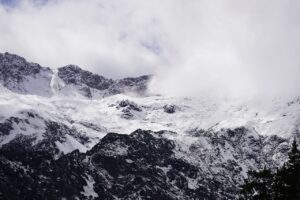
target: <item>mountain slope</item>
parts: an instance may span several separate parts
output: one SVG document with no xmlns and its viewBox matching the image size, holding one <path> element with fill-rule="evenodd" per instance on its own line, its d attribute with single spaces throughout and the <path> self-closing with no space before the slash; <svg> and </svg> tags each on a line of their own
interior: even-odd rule
<svg viewBox="0 0 300 200">
<path fill-rule="evenodd" d="M 48 68 L 41 67 L 39 64 L 27 62 L 25 59 L 16 55 L 6 53 L 4 54 L 0 54 L 0 83 L 5 87 L 14 92 L 24 94 L 36 94 L 42 96 L 51 96 L 52 94 L 50 86 L 50 83 L 53 72 Z"/>
<path fill-rule="evenodd" d="M 147 84 L 151 77 L 152 76 L 144 76 L 133 78 L 127 78 L 116 80 L 108 79 L 102 76 L 83 70 L 77 66 L 73 65 L 69 65 L 64 67 L 58 68 L 57 71 L 46 67 L 42 67 L 38 64 L 29 62 L 20 56 L 8 53 L 0 54 L 0 83 L 8 89 L 16 93 L 25 94 L 31 94 L 41 96 L 50 97 L 57 93 L 81 94 L 83 96 L 89 98 L 96 97 L 100 97 L 127 92 L 137 92 L 143 94 L 147 88 Z"/>
<path fill-rule="evenodd" d="M 261 138 L 255 138 L 245 130 L 239 129 L 226 132 L 223 136 L 202 136 L 189 148 L 189 153 L 181 150 L 181 146 L 170 140 L 162 137 L 169 132 L 155 132 L 138 130 L 129 135 L 123 135 L 112 133 L 107 134 L 102 140 L 89 151 L 81 154 L 78 150 L 54 160 L 47 151 L 37 150 L 25 150 L 16 145 L 3 147 L 0 151 L 0 160 L 2 167 L 0 171 L 1 179 L 0 183 L 2 199 L 17 199 L 21 196 L 27 199 L 89 199 L 89 195 L 94 199 L 234 199 L 238 193 L 236 185 L 241 181 L 241 173 L 245 173 L 245 167 L 249 167 L 250 158 L 256 159 L 251 164 L 255 167 L 262 165 L 272 165 L 272 161 L 268 163 L 267 153 L 272 153 L 273 148 L 265 149 L 263 145 L 272 145 L 285 144 L 285 140 L 275 138 L 271 141 L 265 141 Z M 235 147 L 240 150 L 233 153 L 231 152 Z M 204 139 L 208 145 L 203 146 Z M 242 148 L 248 149 L 244 153 Z M 242 138 L 248 138 L 246 142 Z"/>
<path fill-rule="evenodd" d="M 70 65 L 54 70 L 31 63 L 16 55 L 6 53 L 0 55 L 0 162 L 2 167 L 0 171 L 0 199 L 17 199 L 21 197 L 28 199 L 88 199 L 88 194 L 94 199 L 237 199 L 238 187 L 249 169 L 260 169 L 266 166 L 273 168 L 281 165 L 287 157 L 287 152 L 292 138 L 299 138 L 300 114 L 300 101 L 297 97 L 288 102 L 279 99 L 271 102 L 266 106 L 257 106 L 252 103 L 230 102 L 221 101 L 204 97 L 196 99 L 155 95 L 147 93 L 147 85 L 151 79 L 151 76 L 114 80 L 83 70 L 77 66 Z"/>
</svg>

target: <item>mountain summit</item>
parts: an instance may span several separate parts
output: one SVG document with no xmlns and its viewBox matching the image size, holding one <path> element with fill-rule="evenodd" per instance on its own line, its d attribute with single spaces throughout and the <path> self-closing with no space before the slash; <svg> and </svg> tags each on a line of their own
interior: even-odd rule
<svg viewBox="0 0 300 200">
<path fill-rule="evenodd" d="M 102 76 L 86 71 L 75 65 L 70 65 L 58 68 L 57 70 L 53 70 L 47 67 L 43 67 L 38 64 L 29 62 L 20 56 L 8 53 L 5 53 L 0 55 L 0 83 L 8 89 L 16 93 L 25 94 L 30 94 L 49 97 L 53 96 L 54 93 L 76 94 L 80 94 L 88 98 L 108 96 L 121 93 L 129 92 L 133 92 L 141 94 L 145 93 L 147 89 L 147 84 L 152 76 L 144 76 L 133 78 L 127 78 L 116 80 L 108 79 Z"/>
</svg>

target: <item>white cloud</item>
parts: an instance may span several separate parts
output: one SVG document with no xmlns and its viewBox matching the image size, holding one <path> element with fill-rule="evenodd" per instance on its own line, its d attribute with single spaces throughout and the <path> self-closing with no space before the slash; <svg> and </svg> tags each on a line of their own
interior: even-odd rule
<svg viewBox="0 0 300 200">
<path fill-rule="evenodd" d="M 7 51 L 21 55 L 31 60 L 53 67 L 57 67 L 71 63 L 76 64 L 98 73 L 114 77 L 130 75 L 135 75 L 152 72 L 154 68 L 161 64 L 162 58 L 140 44 L 153 40 L 156 36 L 152 26 L 152 17 L 142 16 L 139 19 L 139 13 L 136 14 L 135 8 L 123 2 L 111 1 L 101 1 L 87 0 L 85 1 L 73 0 L 71 1 L 63 1 L 51 2 L 45 6 L 41 7 L 35 6 L 28 1 L 24 1 L 15 8 L 7 10 L 3 8 L 0 11 L 0 24 L 1 28 L 0 33 L 1 40 L 0 47 L 1 52 Z"/>
<path fill-rule="evenodd" d="M 298 53 L 300 49 L 299 16 L 300 3 L 296 1 L 264 0 L 243 1 L 237 0 L 218 1 L 202 0 L 153 0 L 149 1 L 133 0 L 64 0 L 51 2 L 44 6 L 34 6 L 26 1 L 14 9 L 6 10 L 0 7 L 0 51 L 7 51 L 19 54 L 29 59 L 45 65 L 58 67 L 72 62 L 92 71 L 112 77 L 132 76 L 152 73 L 156 74 L 156 78 L 152 84 L 153 91 L 170 94 L 185 95 L 195 94 L 210 95 L 218 97 L 243 97 L 299 94 L 300 84 L 299 78 L 300 70 Z"/>
</svg>

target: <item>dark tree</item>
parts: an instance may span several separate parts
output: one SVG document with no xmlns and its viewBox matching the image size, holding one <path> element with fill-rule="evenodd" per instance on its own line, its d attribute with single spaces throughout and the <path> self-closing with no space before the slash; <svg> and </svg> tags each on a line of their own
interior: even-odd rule
<svg viewBox="0 0 300 200">
<path fill-rule="evenodd" d="M 248 171 L 248 177 L 245 181 L 244 185 L 241 186 L 241 190 L 240 199 L 247 200 L 300 200 L 300 151 L 298 150 L 298 146 L 295 139 L 292 144 L 292 147 L 289 153 L 289 158 L 287 162 L 279 169 L 274 173 L 270 170 L 265 168 L 264 170 L 256 172 L 257 171 Z"/>
<path fill-rule="evenodd" d="M 272 198 L 273 188 L 274 176 L 271 171 L 271 170 L 265 168 L 264 170 L 260 171 L 249 171 L 248 174 L 248 179 L 245 180 L 245 184 L 242 187 L 241 193 L 243 197 L 242 199 L 249 200 L 247 199 L 264 200 L 268 200 Z"/>
<path fill-rule="evenodd" d="M 300 153 L 298 149 L 298 146 L 295 140 L 293 142 L 291 151 L 289 153 L 289 159 L 282 169 L 282 177 L 284 185 L 284 190 L 283 192 L 287 194 L 286 195 L 287 199 L 294 200 L 299 200 L 300 198 Z"/>
</svg>

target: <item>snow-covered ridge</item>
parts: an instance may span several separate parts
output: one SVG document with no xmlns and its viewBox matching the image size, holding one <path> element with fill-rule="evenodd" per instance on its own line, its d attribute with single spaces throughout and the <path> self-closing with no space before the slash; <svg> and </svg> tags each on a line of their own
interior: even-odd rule
<svg viewBox="0 0 300 200">
<path fill-rule="evenodd" d="M 24 58 L 13 54 L 5 53 L 0 55 L 0 82 L 3 86 L 12 91 L 22 94 L 34 94 L 42 96 L 48 96 L 48 97 L 52 95 L 50 84 L 51 78 L 53 74 L 52 70 L 49 68 L 41 67 L 39 64 L 27 62 Z"/>
<path fill-rule="evenodd" d="M 71 65 L 54 70 L 42 67 L 37 64 L 27 62 L 24 58 L 8 53 L 0 54 L 0 79 L 2 87 L 0 94 L 0 122 L 4 123 L 12 117 L 26 118 L 19 113 L 25 113 L 29 110 L 34 112 L 41 116 L 41 121 L 56 122 L 87 136 L 91 140 L 85 144 L 88 149 L 108 132 L 130 133 L 139 128 L 156 131 L 167 130 L 179 133 L 180 137 L 189 137 L 197 134 L 202 131 L 218 132 L 224 129 L 232 129 L 243 127 L 254 131 L 263 136 L 277 135 L 286 138 L 297 135 L 300 127 L 300 100 L 296 98 L 292 101 L 273 101 L 266 107 L 257 107 L 235 102 L 222 102 L 208 98 L 194 99 L 152 95 L 127 95 L 129 91 L 141 94 L 146 91 L 150 76 L 143 76 L 136 78 L 126 78 L 118 80 L 114 80 L 83 70 L 77 66 Z M 21 130 L 17 133 L 11 134 L 9 138 L 17 134 L 27 134 L 28 128 L 20 128 L 21 124 L 14 124 L 14 130 Z M 43 129 L 41 125 L 35 128 L 43 135 Z M 10 140 L 0 138 L 1 144 Z"/>
<path fill-rule="evenodd" d="M 192 194 L 197 193 L 201 180 L 218 181 L 218 183 L 205 182 L 213 188 L 218 184 L 224 185 L 217 195 L 232 197 L 236 190 L 234 186 L 241 182 L 246 175 L 247 170 L 261 168 L 265 165 L 272 167 L 279 166 L 286 158 L 290 140 L 294 138 L 299 138 L 300 120 L 300 101 L 297 97 L 288 101 L 282 100 L 270 101 L 267 106 L 259 106 L 248 103 L 221 101 L 207 97 L 198 98 L 183 98 L 167 96 L 145 94 L 150 76 L 112 80 L 71 65 L 54 70 L 42 67 L 37 64 L 27 62 L 24 58 L 12 54 L 6 53 L 0 55 L 0 150 L 28 152 L 34 154 L 40 151 L 45 152 L 57 162 L 78 156 L 80 151 L 88 163 L 88 152 L 100 145 L 100 153 L 102 157 L 116 158 L 120 157 L 125 166 L 137 162 L 135 149 L 139 149 L 138 144 L 146 145 L 148 141 L 153 141 L 152 146 L 162 150 L 166 147 L 160 143 L 166 141 L 173 145 L 169 150 L 170 154 L 163 156 L 168 160 L 177 160 L 170 165 L 166 164 L 149 163 L 153 169 L 160 171 L 163 177 L 170 177 L 174 170 L 171 166 L 188 166 L 193 173 L 180 169 L 183 174 L 187 174 L 185 181 L 186 192 L 192 190 Z M 80 195 L 90 192 L 93 198 L 100 196 L 94 184 L 99 182 L 92 173 L 80 178 L 83 189 Z M 179 186 L 168 182 L 168 190 L 177 191 Z M 128 148 L 127 140 L 138 142 L 129 144 L 133 149 Z M 149 134 L 154 137 L 148 140 Z M 107 134 L 112 132 L 120 134 Z M 128 179 L 120 177 L 123 181 Z M 132 157 L 125 157 L 131 154 Z"/>
<path fill-rule="evenodd" d="M 29 62 L 20 56 L 8 53 L 0 54 L 0 83 L 8 89 L 16 93 L 37 95 L 46 97 L 50 97 L 54 95 L 60 95 L 72 97 L 81 96 L 88 98 L 97 98 L 127 92 L 133 92 L 141 94 L 146 93 L 148 83 L 151 77 L 152 76 L 142 76 L 134 78 L 127 78 L 116 80 L 109 79 L 82 69 L 79 67 L 74 65 L 70 65 L 58 68 L 58 70 L 54 70 L 47 67 L 43 67 L 38 64 Z"/>
<path fill-rule="evenodd" d="M 183 137 L 196 135 L 200 132 L 205 131 L 218 132 L 224 129 L 232 129 L 243 127 L 254 131 L 263 136 L 277 135 L 281 137 L 288 138 L 298 134 L 300 126 L 300 103 L 299 98 L 288 102 L 282 101 L 271 101 L 268 106 L 262 107 L 253 106 L 236 102 L 222 102 L 209 98 L 194 99 L 152 95 L 129 95 L 128 92 L 135 92 L 141 94 L 146 92 L 150 76 L 143 76 L 135 78 L 126 78 L 118 80 L 114 80 L 83 70 L 77 66 L 71 65 L 54 70 L 42 67 L 37 64 L 27 62 L 24 58 L 8 53 L 0 54 L 0 79 L 2 87 L 0 98 L 0 122 L 4 123 L 12 117 L 26 118 L 19 113 L 25 113 L 29 110 L 41 115 L 42 121 L 56 122 L 77 131 L 91 139 L 86 144 L 88 149 L 108 132 L 130 133 L 139 128 L 156 131 L 165 130 L 176 132 Z M 25 134 L 26 128 L 16 128 L 21 124 L 14 124 L 15 128 L 19 130 L 18 134 Z M 9 140 L 0 138 L 1 144 Z M 42 135 L 43 128 L 38 127 Z M 96 141 L 90 138 L 97 138 Z"/>
</svg>

